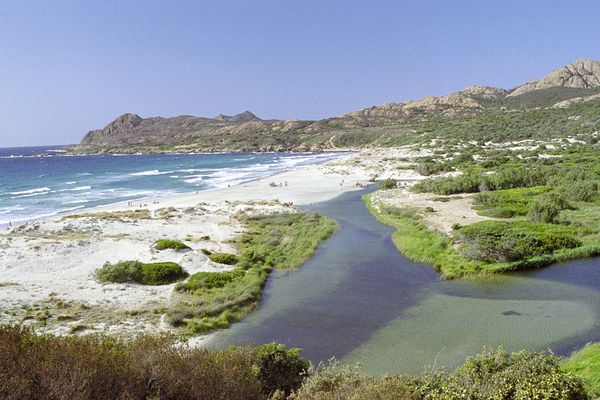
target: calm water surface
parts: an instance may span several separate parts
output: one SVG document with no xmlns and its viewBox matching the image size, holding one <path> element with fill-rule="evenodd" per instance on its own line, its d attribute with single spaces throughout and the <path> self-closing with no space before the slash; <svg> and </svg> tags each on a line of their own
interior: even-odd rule
<svg viewBox="0 0 600 400">
<path fill-rule="evenodd" d="M 397 252 L 390 238 L 393 230 L 377 222 L 364 207 L 361 197 L 364 191 L 347 193 L 331 201 L 309 207 L 337 220 L 342 228 L 321 246 L 313 258 L 298 271 L 290 273 L 274 272 L 267 285 L 261 306 L 245 320 L 218 334 L 209 345 L 216 346 L 277 341 L 303 349 L 303 355 L 316 363 L 335 357 L 345 362 L 360 362 L 366 371 L 373 374 L 418 372 L 431 365 L 453 368 L 462 362 L 465 356 L 481 351 L 485 345 L 502 346 L 507 350 L 528 349 L 551 349 L 560 354 L 566 354 L 590 341 L 600 340 L 600 259 L 576 261 L 543 269 L 473 281 L 441 281 L 430 267 L 409 261 Z"/>
</svg>

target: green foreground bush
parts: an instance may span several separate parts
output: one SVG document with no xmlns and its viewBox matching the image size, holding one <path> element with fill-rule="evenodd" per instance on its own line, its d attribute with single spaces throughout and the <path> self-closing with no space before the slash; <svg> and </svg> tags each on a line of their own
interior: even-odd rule
<svg viewBox="0 0 600 400">
<path fill-rule="evenodd" d="M 155 248 L 160 251 L 168 249 L 172 249 L 178 251 L 188 249 L 190 249 L 190 247 L 184 243 L 178 240 L 166 239 L 160 239 L 155 242 Z"/>
<path fill-rule="evenodd" d="M 62 400 L 70 399 L 87 400 L 138 399 L 207 400 L 211 399 L 266 400 L 275 390 L 287 393 L 298 388 L 302 381 L 302 377 L 309 364 L 299 356 L 299 349 L 287 349 L 283 346 L 274 344 L 253 348 L 232 347 L 224 350 L 211 351 L 183 346 L 170 337 L 141 336 L 131 341 L 123 341 L 104 336 L 66 337 L 36 336 L 29 329 L 13 326 L 1 326 L 0 331 L 0 398 L 7 400 Z"/>
<path fill-rule="evenodd" d="M 458 399 L 481 400 L 495 399 L 502 400 L 589 400 L 585 384 L 593 391 L 593 378 L 598 376 L 598 347 L 592 349 L 593 359 L 584 351 L 582 359 L 576 354 L 561 366 L 559 358 L 548 354 L 529 352 L 508 353 L 502 350 L 490 351 L 471 357 L 453 373 L 433 371 L 413 376 L 387 376 L 383 378 L 369 377 L 356 368 L 342 367 L 334 364 L 313 370 L 308 361 L 301 358 L 299 349 L 287 349 L 282 345 L 273 343 L 257 347 L 233 347 L 214 351 L 186 346 L 167 336 L 143 336 L 127 341 L 100 335 L 79 337 L 37 336 L 30 329 L 16 326 L 0 326 L 0 398 L 8 400 L 61 400 L 66 399 L 89 400 L 129 399 L 198 400 L 432 400 L 453 400 Z M 586 360 L 588 368 L 581 369 L 581 360 Z M 580 373 L 590 378 L 585 381 L 578 377 Z"/>
<path fill-rule="evenodd" d="M 102 268 L 96 270 L 96 277 L 100 282 L 107 283 L 137 283 L 145 285 L 161 285 L 168 284 L 185 279 L 188 275 L 179 264 L 171 262 L 148 263 L 144 263 L 137 261 L 121 261 L 115 264 L 105 263 Z"/>
</svg>

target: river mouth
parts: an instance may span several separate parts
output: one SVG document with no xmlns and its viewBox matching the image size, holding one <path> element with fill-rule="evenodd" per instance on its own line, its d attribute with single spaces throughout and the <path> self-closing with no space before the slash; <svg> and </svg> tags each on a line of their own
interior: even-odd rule
<svg viewBox="0 0 600 400">
<path fill-rule="evenodd" d="M 552 350 L 559 354 L 566 354 L 590 341 L 600 340 L 600 259 L 581 260 L 538 270 L 467 281 L 442 281 L 430 266 L 414 263 L 401 255 L 390 240 L 393 229 L 378 223 L 365 207 L 361 197 L 373 189 L 344 193 L 333 200 L 308 207 L 340 222 L 340 230 L 321 246 L 310 261 L 298 271 L 288 273 L 275 271 L 268 280 L 260 307 L 241 322 L 218 334 L 210 341 L 210 345 L 218 347 L 234 344 L 260 344 L 275 341 L 303 349 L 301 354 L 316 364 L 334 357 L 343 362 L 360 363 L 367 373 L 378 375 L 389 373 L 416 373 L 433 366 L 452 369 L 464 361 L 466 356 L 479 352 L 486 346 L 502 346 L 507 350 Z"/>
</svg>

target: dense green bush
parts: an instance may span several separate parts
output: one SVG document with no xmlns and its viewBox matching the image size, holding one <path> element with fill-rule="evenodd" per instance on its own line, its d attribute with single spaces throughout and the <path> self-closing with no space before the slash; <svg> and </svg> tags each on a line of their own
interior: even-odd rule
<svg viewBox="0 0 600 400">
<path fill-rule="evenodd" d="M 584 400 L 588 398 L 583 386 L 581 379 L 560 370 L 560 358 L 542 353 L 532 353 L 523 351 L 510 354 L 500 349 L 494 352 L 490 351 L 471 357 L 451 376 L 441 392 L 442 398 L 447 399 L 479 399 L 528 400 L 532 399 L 549 400 Z"/>
<path fill-rule="evenodd" d="M 554 223 L 558 217 L 561 211 L 572 208 L 563 193 L 559 192 L 550 192 L 538 197 L 530 206 L 528 215 L 530 220 L 534 222 L 549 223 Z"/>
<path fill-rule="evenodd" d="M 522 221 L 515 222 L 491 221 L 485 221 L 462 227 L 455 232 L 457 239 L 461 244 L 458 252 L 464 257 L 474 260 L 488 262 L 510 262 L 549 253 L 559 249 L 574 248 L 580 246 L 581 242 L 576 239 L 572 233 L 567 230 L 547 224 L 535 224 Z"/>
<path fill-rule="evenodd" d="M 192 275 L 187 282 L 181 283 L 177 285 L 177 290 L 181 291 L 190 290 L 195 290 L 203 288 L 205 289 L 220 288 L 244 275 L 244 270 L 232 270 L 234 271 L 216 272 L 199 272 Z"/>
<path fill-rule="evenodd" d="M 393 189 L 397 187 L 397 182 L 395 179 L 389 178 L 379 182 L 378 187 L 379 190 L 384 190 Z"/>
<path fill-rule="evenodd" d="M 304 376 L 308 371 L 311 363 L 300 357 L 300 349 L 296 348 L 287 349 L 284 345 L 273 342 L 256 348 L 254 351 L 255 363 L 257 367 L 257 374 L 258 378 L 261 383 L 261 389 L 264 394 L 270 396 L 276 391 L 280 391 L 287 394 L 299 388 L 302 383 Z"/>
<path fill-rule="evenodd" d="M 155 242 L 155 248 L 158 250 L 173 249 L 177 251 L 186 249 L 190 249 L 190 247 L 184 243 L 178 240 L 164 239 L 160 239 Z"/>
<path fill-rule="evenodd" d="M 10 400 L 60 400 L 67 399 L 90 400 L 139 399 L 207 400 L 211 399 L 266 400 L 269 393 L 277 390 L 286 391 L 297 388 L 302 380 L 302 371 L 308 367 L 308 362 L 300 358 L 298 349 L 287 350 L 282 345 L 253 348 L 232 347 L 224 350 L 211 351 L 182 345 L 173 337 L 153 337 L 143 335 L 131 340 L 120 340 L 105 336 L 63 337 L 47 336 L 35 336 L 30 329 L 13 326 L 0 326 L 0 398 Z"/>
<path fill-rule="evenodd" d="M 236 255 L 228 253 L 212 253 L 210 254 L 209 255 L 209 259 L 214 262 L 217 263 L 229 265 L 234 265 L 238 263 L 239 259 Z"/>
<path fill-rule="evenodd" d="M 188 275 L 179 264 L 171 262 L 145 263 L 137 261 L 121 261 L 115 264 L 105 263 L 102 268 L 96 270 L 96 277 L 100 282 L 109 283 L 138 283 L 146 285 L 159 285 L 168 284 L 185 279 Z"/>
</svg>

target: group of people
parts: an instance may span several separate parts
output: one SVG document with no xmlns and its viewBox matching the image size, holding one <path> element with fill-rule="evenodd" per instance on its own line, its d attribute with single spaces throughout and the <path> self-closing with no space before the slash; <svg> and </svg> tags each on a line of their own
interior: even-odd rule
<svg viewBox="0 0 600 400">
<path fill-rule="evenodd" d="M 288 186 L 288 182 L 286 180 L 283 184 L 281 181 L 278 185 L 277 183 L 271 181 L 270 183 L 269 181 L 269 186 L 272 187 L 279 187 Z"/>
</svg>

